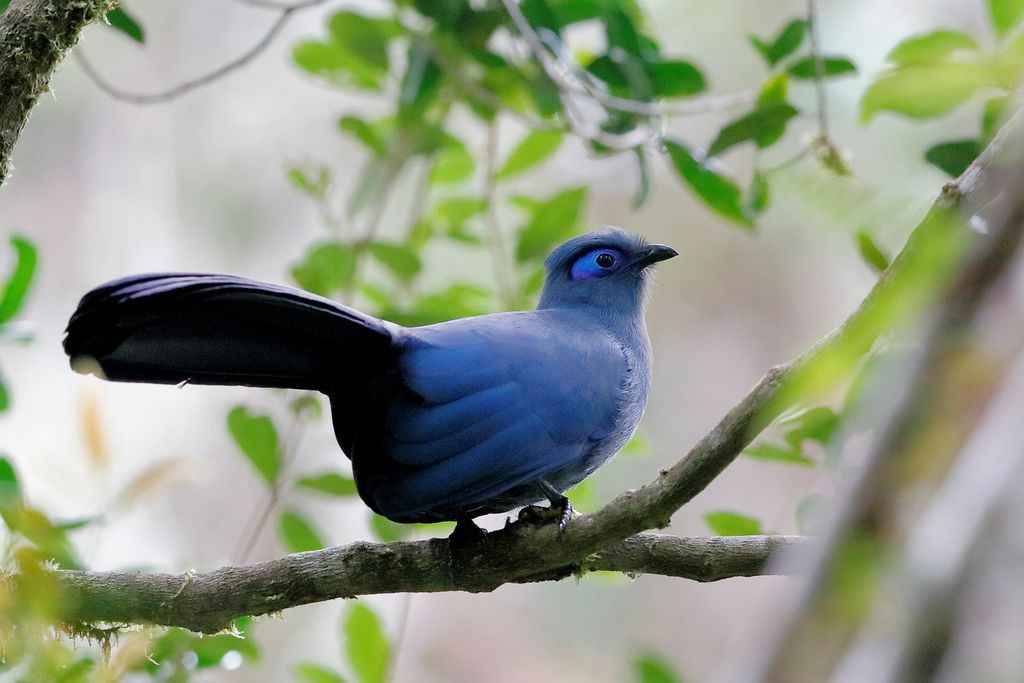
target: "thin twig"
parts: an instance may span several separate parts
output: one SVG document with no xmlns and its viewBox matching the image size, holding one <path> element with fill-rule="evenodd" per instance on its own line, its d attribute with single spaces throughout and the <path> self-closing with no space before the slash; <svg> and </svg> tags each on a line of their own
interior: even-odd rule
<svg viewBox="0 0 1024 683">
<path fill-rule="evenodd" d="M 165 103 L 194 90 L 213 83 L 230 73 L 245 66 L 267 49 L 294 13 L 322 4 L 328 0 L 307 0 L 295 4 L 274 8 L 280 10 L 280 14 L 258 42 L 245 52 L 222 66 L 203 75 L 162 91 L 153 93 L 138 93 L 125 90 L 114 85 L 101 74 L 78 48 L 73 55 L 86 74 L 104 93 L 117 100 L 142 105 Z M 246 0 L 246 4 L 270 9 L 270 4 L 261 3 L 257 0 Z"/>
<path fill-rule="evenodd" d="M 749 104 L 757 97 L 754 92 L 743 92 L 703 98 L 683 103 L 645 102 L 619 97 L 606 92 L 595 86 L 591 77 L 572 65 L 566 55 L 554 55 L 534 29 L 519 7 L 518 0 L 501 0 L 517 31 L 547 76 L 563 95 L 579 95 L 591 99 L 608 109 L 655 118 L 674 115 L 683 116 L 711 113 Z"/>
<path fill-rule="evenodd" d="M 497 182 L 496 178 L 499 137 L 499 118 L 495 117 L 488 128 L 484 158 L 484 183 L 485 219 L 494 272 L 503 309 L 508 309 L 515 305 L 516 296 L 507 267 L 509 257 L 497 213 L 497 200 L 496 196 Z"/>
<path fill-rule="evenodd" d="M 819 124 L 819 137 L 824 140 L 829 140 L 829 125 L 825 67 L 820 48 L 819 15 L 817 9 L 817 0 L 807 0 L 807 16 L 810 38 L 810 55 L 814 68 L 814 76 L 817 106 L 817 116 Z"/>
<path fill-rule="evenodd" d="M 292 420 L 283 444 L 281 462 L 276 476 L 271 485 L 267 501 L 263 507 L 259 516 L 240 552 L 236 553 L 239 562 L 244 563 L 248 560 L 272 513 L 280 500 L 281 490 L 281 481 L 288 465 L 296 452 L 301 439 L 304 423 L 300 414 L 297 412 L 293 414 Z"/>
</svg>

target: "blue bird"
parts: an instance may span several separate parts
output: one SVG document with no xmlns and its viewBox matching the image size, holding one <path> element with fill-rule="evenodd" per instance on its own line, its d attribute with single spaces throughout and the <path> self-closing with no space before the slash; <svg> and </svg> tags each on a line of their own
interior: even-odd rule
<svg viewBox="0 0 1024 683">
<path fill-rule="evenodd" d="M 650 244 L 617 228 L 576 236 L 555 249 L 546 260 L 545 282 L 537 309 L 479 316 L 408 329 L 300 290 L 222 274 L 145 274 L 114 281 L 87 293 L 70 319 L 63 345 L 74 369 L 92 371 L 111 381 L 236 385 L 317 390 L 329 397 L 337 441 L 352 463 L 359 495 L 371 509 L 396 522 L 462 521 L 548 499 L 564 524 L 572 510 L 563 492 L 585 478 L 626 444 L 639 422 L 647 400 L 651 359 L 643 312 L 650 265 L 678 255 L 671 247 Z"/>
</svg>

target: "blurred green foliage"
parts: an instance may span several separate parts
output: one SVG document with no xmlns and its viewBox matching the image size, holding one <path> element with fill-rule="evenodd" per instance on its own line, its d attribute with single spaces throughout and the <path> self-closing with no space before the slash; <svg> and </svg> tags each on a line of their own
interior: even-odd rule
<svg viewBox="0 0 1024 683">
<path fill-rule="evenodd" d="M 14 262 L 0 292 L 0 342 L 9 341 L 26 341 L 31 337 L 13 325 L 15 317 L 23 307 L 36 271 L 38 254 L 34 244 L 23 236 L 11 236 L 10 242 L 14 255 Z M 11 395 L 0 368 L 0 415 L 8 410 L 11 404 Z"/>
</svg>

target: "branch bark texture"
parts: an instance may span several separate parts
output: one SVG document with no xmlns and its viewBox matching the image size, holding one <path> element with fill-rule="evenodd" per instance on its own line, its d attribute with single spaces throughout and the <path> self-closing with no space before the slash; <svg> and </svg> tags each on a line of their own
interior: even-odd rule
<svg viewBox="0 0 1024 683">
<path fill-rule="evenodd" d="M 224 567 L 204 574 L 177 574 L 65 571 L 56 572 L 57 585 L 63 598 L 59 618 L 71 622 L 151 623 L 184 627 L 194 631 L 212 633 L 226 628 L 237 616 L 264 614 L 315 602 L 373 594 L 403 592 L 438 592 L 465 589 L 452 563 L 453 552 L 448 539 L 386 543 L 355 543 L 347 546 L 302 553 L 252 565 Z M 576 573 L 605 570 L 635 574 L 659 574 L 707 582 L 735 576 L 750 576 L 779 571 L 768 567 L 769 558 L 778 551 L 795 550 L 807 545 L 804 538 L 789 536 L 705 537 L 685 538 L 641 533 L 575 565 L 510 580 L 519 583 L 561 579 Z"/>
<path fill-rule="evenodd" d="M 108 0 L 14 0 L 0 16 L 0 186 L 11 172 L 11 157 L 12 151 L 38 98 L 47 91 L 52 73 L 70 48 L 74 46 L 83 28 L 104 14 L 114 4 Z"/>
</svg>

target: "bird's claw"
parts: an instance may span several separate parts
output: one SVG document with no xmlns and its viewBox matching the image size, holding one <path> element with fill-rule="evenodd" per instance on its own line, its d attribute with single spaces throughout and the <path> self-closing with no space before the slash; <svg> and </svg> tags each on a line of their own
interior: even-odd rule
<svg viewBox="0 0 1024 683">
<path fill-rule="evenodd" d="M 521 508 L 518 517 L 519 521 L 534 525 L 541 525 L 556 522 L 559 532 L 563 532 L 569 522 L 576 513 L 567 497 L 559 496 L 556 500 L 552 500 L 550 506 L 545 507 L 532 505 Z"/>
</svg>

